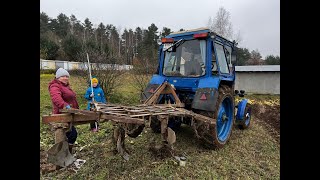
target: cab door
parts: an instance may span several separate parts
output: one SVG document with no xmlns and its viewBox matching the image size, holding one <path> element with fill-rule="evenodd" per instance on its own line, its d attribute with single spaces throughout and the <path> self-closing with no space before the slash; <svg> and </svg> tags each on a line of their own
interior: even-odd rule
<svg viewBox="0 0 320 180">
<path fill-rule="evenodd" d="M 213 73 L 217 73 L 221 78 L 221 80 L 224 80 L 233 81 L 233 77 L 232 75 L 233 69 L 232 71 L 231 56 L 231 52 L 228 51 L 232 48 L 230 46 L 224 45 L 220 42 L 215 40 L 213 49 L 214 51 L 215 56 L 216 57 L 212 58 L 213 63 L 211 64 L 214 66 L 216 62 L 217 68 L 213 67 L 212 72 Z M 215 58 L 215 62 L 214 60 Z"/>
</svg>

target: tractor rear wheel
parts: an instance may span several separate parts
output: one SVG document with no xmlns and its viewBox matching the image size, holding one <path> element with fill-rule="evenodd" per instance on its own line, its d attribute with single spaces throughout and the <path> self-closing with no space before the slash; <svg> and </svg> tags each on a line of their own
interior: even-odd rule
<svg viewBox="0 0 320 180">
<path fill-rule="evenodd" d="M 216 104 L 215 111 L 212 113 L 207 112 L 207 114 L 209 113 L 211 118 L 212 117 L 217 120 L 216 121 L 216 125 L 211 125 L 208 127 L 204 127 L 204 125 L 201 125 L 203 126 L 197 129 L 197 130 L 201 138 L 205 141 L 205 145 L 212 149 L 218 149 L 223 147 L 228 141 L 231 134 L 234 122 L 234 96 L 233 96 L 231 88 L 227 86 L 223 85 L 222 84 L 220 88 L 219 86 L 219 95 Z"/>
</svg>

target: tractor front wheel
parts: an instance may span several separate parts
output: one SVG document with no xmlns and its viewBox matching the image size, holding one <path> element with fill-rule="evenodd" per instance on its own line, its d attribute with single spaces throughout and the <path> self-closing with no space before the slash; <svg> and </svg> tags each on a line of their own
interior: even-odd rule
<svg viewBox="0 0 320 180">
<path fill-rule="evenodd" d="M 243 118 L 245 119 L 238 124 L 239 129 L 247 129 L 249 127 L 251 120 L 251 107 L 248 107 L 248 105 L 245 109 L 244 117 Z"/>
</svg>

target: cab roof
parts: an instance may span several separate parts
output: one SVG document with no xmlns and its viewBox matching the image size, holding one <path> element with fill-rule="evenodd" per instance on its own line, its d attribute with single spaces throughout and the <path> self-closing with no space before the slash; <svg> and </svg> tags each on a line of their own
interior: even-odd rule
<svg viewBox="0 0 320 180">
<path fill-rule="evenodd" d="M 212 31 L 207 27 L 202 27 L 200 28 L 192 29 L 181 31 L 172 32 L 172 33 L 166 36 L 166 38 L 171 38 L 180 36 L 184 36 L 189 35 L 201 33 L 207 33 L 205 32 L 211 33 L 220 37 L 221 38 L 222 38 L 230 42 L 233 42 L 229 40 L 230 39 L 225 38 L 222 36 Z"/>
<path fill-rule="evenodd" d="M 180 36 L 190 35 L 192 34 L 203 33 L 210 32 L 210 29 L 205 27 L 203 27 L 201 28 L 193 29 L 182 31 L 173 32 L 167 36 L 165 37 L 168 38 Z"/>
</svg>

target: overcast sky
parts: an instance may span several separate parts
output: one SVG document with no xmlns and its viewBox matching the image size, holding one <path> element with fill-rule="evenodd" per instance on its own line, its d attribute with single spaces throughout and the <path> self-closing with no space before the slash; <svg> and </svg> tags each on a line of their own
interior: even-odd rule
<svg viewBox="0 0 320 180">
<path fill-rule="evenodd" d="M 50 18 L 56 18 L 59 13 L 63 13 L 69 16 L 73 13 L 78 20 L 84 21 L 87 17 L 95 26 L 101 22 L 104 24 L 112 24 L 117 27 L 128 28 L 134 29 L 138 26 L 145 29 L 153 23 L 161 30 L 164 26 L 169 28 L 173 31 L 177 31 L 181 28 L 186 29 L 192 29 L 206 26 L 210 17 L 214 18 L 219 8 L 223 6 L 230 14 L 234 32 L 240 31 L 242 40 L 239 46 L 248 48 L 251 51 L 257 49 L 261 54 L 263 58 L 267 55 L 280 55 L 280 0 L 161 0 L 70 0 L 40 0 L 40 12 L 45 12 Z"/>
</svg>

